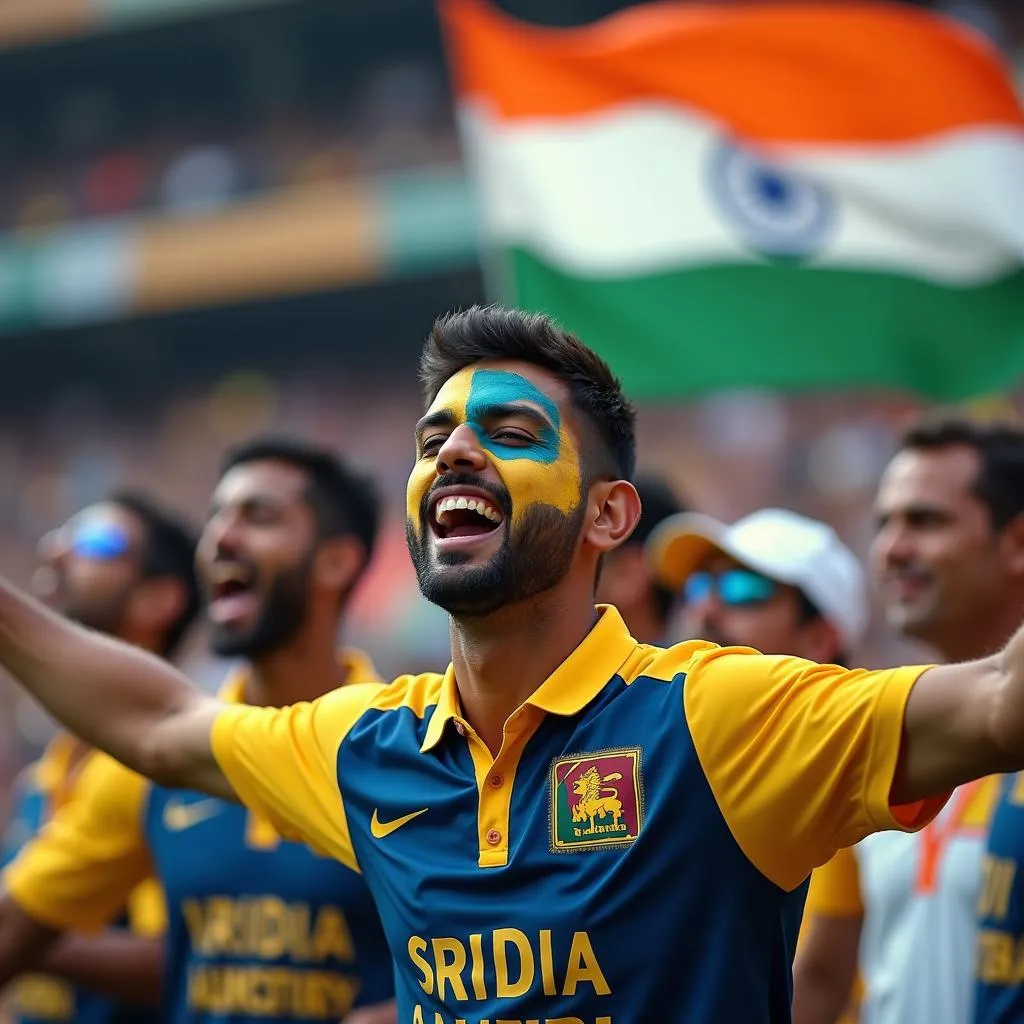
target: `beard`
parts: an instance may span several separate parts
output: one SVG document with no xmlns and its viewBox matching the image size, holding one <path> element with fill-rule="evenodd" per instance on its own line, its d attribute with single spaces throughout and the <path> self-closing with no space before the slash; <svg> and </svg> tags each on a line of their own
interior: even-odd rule
<svg viewBox="0 0 1024 1024">
<path fill-rule="evenodd" d="M 210 647 L 220 657 L 239 657 L 252 658 L 271 653 L 294 638 L 304 624 L 309 606 L 309 582 L 314 555 L 312 551 L 304 560 L 290 569 L 280 572 L 272 582 L 254 623 L 244 631 L 230 624 L 210 624 Z"/>
<path fill-rule="evenodd" d="M 576 509 L 567 515 L 552 506 L 537 504 L 528 509 L 517 526 L 512 526 L 511 503 L 507 492 L 485 486 L 504 512 L 505 536 L 501 547 L 485 565 L 465 567 L 458 556 L 448 556 L 442 562 L 430 547 L 431 530 L 428 521 L 428 494 L 421 504 L 421 530 L 418 535 L 411 521 L 407 523 L 407 542 L 421 593 L 426 599 L 454 616 L 462 618 L 480 617 L 528 600 L 553 588 L 565 577 L 573 558 L 586 507 L 582 497 Z M 437 487 L 464 484 L 481 487 L 480 481 L 470 477 L 449 477 L 438 481 Z"/>
</svg>

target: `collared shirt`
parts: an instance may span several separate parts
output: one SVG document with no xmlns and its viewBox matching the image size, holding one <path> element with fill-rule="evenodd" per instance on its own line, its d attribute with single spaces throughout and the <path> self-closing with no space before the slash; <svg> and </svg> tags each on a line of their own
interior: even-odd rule
<svg viewBox="0 0 1024 1024">
<path fill-rule="evenodd" d="M 1024 1020 L 1024 858 L 1024 772 L 1002 778 L 1000 797 L 992 822 L 981 873 L 981 891 L 977 906 L 977 951 L 973 961 L 976 967 L 973 1021 L 977 1024 L 1018 1024 Z"/>
<path fill-rule="evenodd" d="M 851 671 L 693 641 L 665 650 L 636 643 L 613 608 L 601 608 L 597 624 L 574 652 L 508 720 L 494 758 L 461 713 L 454 673 L 401 677 L 383 690 L 355 687 L 286 709 L 225 708 L 213 727 L 213 752 L 240 797 L 282 830 L 363 871 L 380 911 L 396 963 L 400 1021 L 430 1024 L 561 1021 L 607 1024 L 789 1021 L 791 996 L 790 967 L 808 872 L 843 847 L 878 829 L 922 826 L 943 800 L 892 809 L 888 797 L 898 756 L 905 703 L 920 670 Z"/>
<path fill-rule="evenodd" d="M 62 732 L 54 736 L 39 760 L 25 769 L 20 775 L 15 786 L 14 809 L 4 837 L 2 863 L 5 867 L 29 844 L 52 816 L 73 801 L 86 799 L 78 790 L 80 777 L 92 755 L 74 737 Z M 62 978 L 37 973 L 20 976 L 12 986 L 11 1010 L 16 1024 L 41 1024 L 64 1021 L 80 1024 L 152 1024 L 158 1017 L 154 1011 L 128 1006 L 77 988 Z M 122 902 L 115 923 L 143 937 L 162 934 L 165 927 L 162 896 L 152 878 L 141 882 Z"/>
<path fill-rule="evenodd" d="M 912 834 L 890 832 L 869 836 L 850 850 L 843 850 L 812 876 L 805 916 L 864 917 L 859 956 L 865 992 L 859 1011 L 862 1024 L 962 1024 L 970 1019 L 973 967 L 974 917 L 981 879 L 981 863 L 987 829 L 997 794 L 999 780 L 994 777 L 960 788 L 939 814 L 923 831 Z"/>
<path fill-rule="evenodd" d="M 154 870 L 165 888 L 168 908 L 167 963 L 162 1019 L 172 1024 L 224 1024 L 340 1021 L 353 1007 L 386 1001 L 393 995 L 393 968 L 380 923 L 366 885 L 356 873 L 294 842 L 284 842 L 266 819 L 237 805 L 196 793 L 158 787 L 104 756 L 89 766 L 81 781 L 90 798 L 64 816 L 60 814 L 8 871 L 6 882 L 12 896 L 32 917 L 59 929 L 89 930 L 103 925 L 136 879 Z M 349 680 L 354 686 L 382 689 L 371 664 L 360 652 L 345 652 Z M 236 703 L 242 700 L 244 675 L 238 674 L 225 684 L 221 699 Z"/>
</svg>

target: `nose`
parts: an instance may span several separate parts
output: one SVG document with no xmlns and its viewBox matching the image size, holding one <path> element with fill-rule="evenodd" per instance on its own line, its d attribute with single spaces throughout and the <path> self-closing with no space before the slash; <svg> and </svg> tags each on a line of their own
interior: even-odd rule
<svg viewBox="0 0 1024 1024">
<path fill-rule="evenodd" d="M 480 472 L 487 466 L 487 458 L 474 431 L 467 424 L 461 424 L 455 428 L 437 452 L 436 465 L 438 473 L 461 471 L 468 472 Z"/>
<path fill-rule="evenodd" d="M 881 529 L 875 536 L 872 546 L 872 554 L 875 565 L 883 569 L 892 566 L 904 565 L 914 560 L 915 554 L 913 539 L 909 530 L 899 524 L 889 524 Z"/>
<path fill-rule="evenodd" d="M 220 512 L 208 521 L 202 535 L 198 549 L 207 553 L 209 557 L 229 557 L 237 552 L 239 548 L 240 523 L 237 516 Z"/>
<path fill-rule="evenodd" d="M 718 619 L 721 609 L 721 603 L 713 590 L 698 598 L 688 600 L 685 607 L 693 624 L 699 633 L 714 626 Z"/>
</svg>

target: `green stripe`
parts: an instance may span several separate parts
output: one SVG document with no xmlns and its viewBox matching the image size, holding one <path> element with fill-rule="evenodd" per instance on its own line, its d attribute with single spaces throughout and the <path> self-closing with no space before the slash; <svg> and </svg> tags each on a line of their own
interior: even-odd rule
<svg viewBox="0 0 1024 1024">
<path fill-rule="evenodd" d="M 397 275 L 473 266 L 478 259 L 476 210 L 465 176 L 460 169 L 439 169 L 382 175 L 377 185 L 381 199 L 379 231 L 383 239 L 386 266 Z"/>
<path fill-rule="evenodd" d="M 913 391 L 940 401 L 958 401 L 1008 387 L 1024 372 L 1024 269 L 986 286 L 956 289 L 890 274 L 763 265 L 712 266 L 628 279 L 597 280 L 573 278 L 522 249 L 505 254 L 506 301 L 551 314 L 607 358 L 631 395 L 644 398 L 679 398 L 725 388 L 758 387 L 786 390 L 870 387 Z"/>
</svg>

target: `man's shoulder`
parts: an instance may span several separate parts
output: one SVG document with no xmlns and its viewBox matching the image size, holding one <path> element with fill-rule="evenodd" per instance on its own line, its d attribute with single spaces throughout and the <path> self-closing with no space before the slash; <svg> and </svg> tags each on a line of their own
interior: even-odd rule
<svg viewBox="0 0 1024 1024">
<path fill-rule="evenodd" d="M 693 639 L 666 646 L 639 644 L 623 668 L 620 674 L 629 682 L 642 678 L 666 682 L 680 681 L 711 658 L 735 655 L 757 655 L 753 649 L 736 647 L 726 648 L 711 642 L 698 639 Z"/>
<path fill-rule="evenodd" d="M 404 708 L 409 710 L 418 718 L 423 718 L 429 709 L 438 703 L 444 676 L 438 673 L 424 673 L 399 675 L 389 683 L 377 688 L 366 710 L 383 712 L 398 711 Z"/>
</svg>

